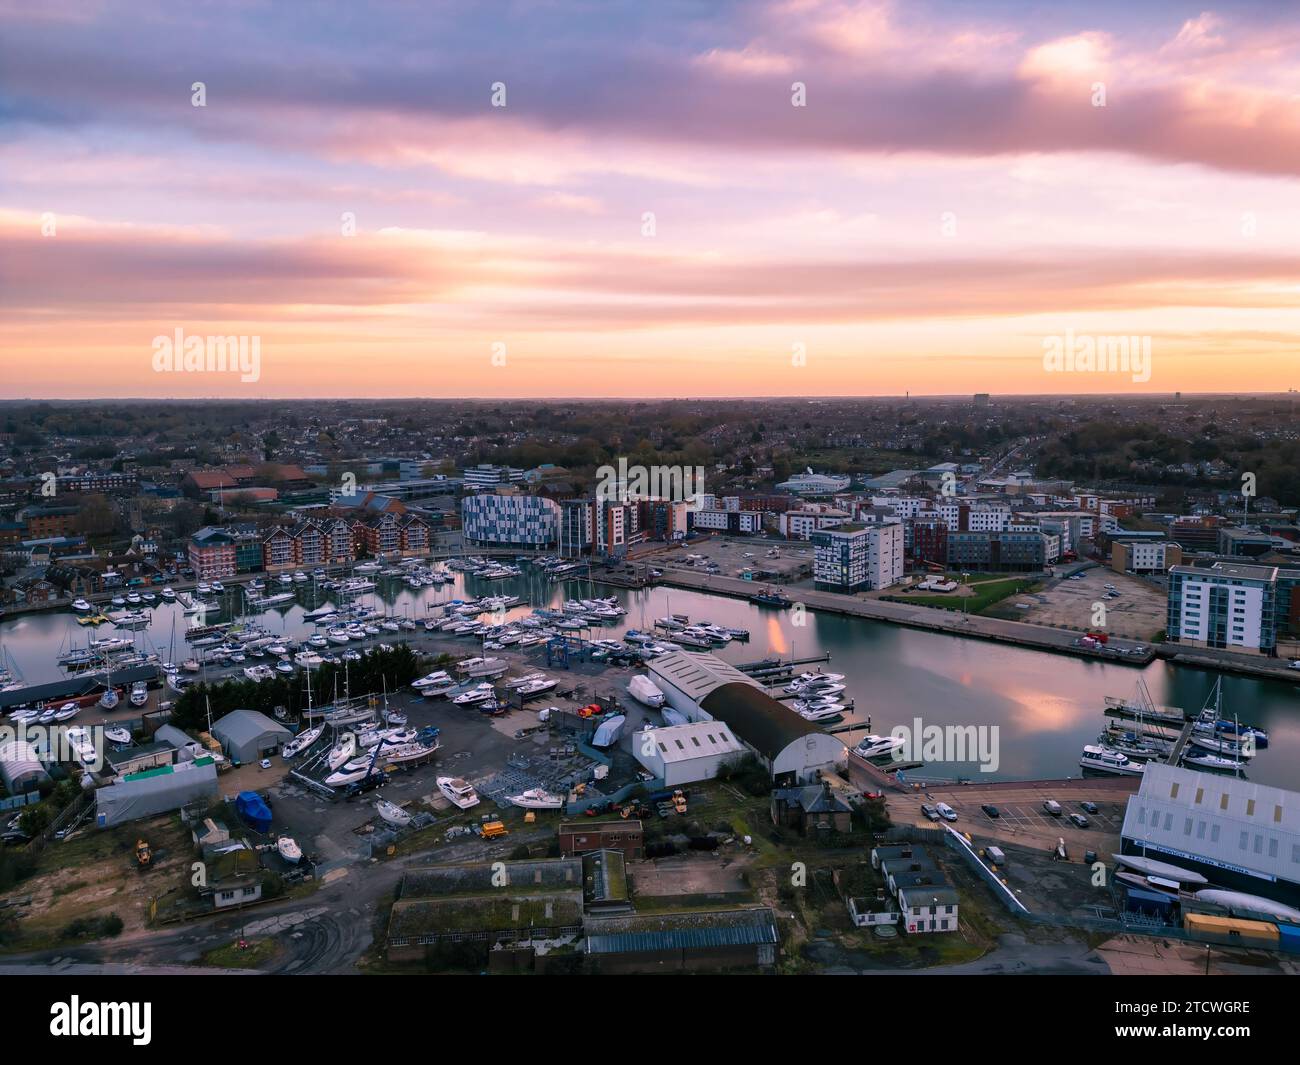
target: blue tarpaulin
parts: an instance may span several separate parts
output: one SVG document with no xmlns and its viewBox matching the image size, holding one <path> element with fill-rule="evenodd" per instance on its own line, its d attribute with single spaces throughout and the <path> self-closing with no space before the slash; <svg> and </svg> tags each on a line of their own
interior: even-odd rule
<svg viewBox="0 0 1300 1065">
<path fill-rule="evenodd" d="M 236 810 L 241 817 L 256 831 L 265 833 L 270 827 L 272 820 L 271 811 L 263 799 L 257 792 L 247 791 L 238 795 L 235 804 Z"/>
</svg>

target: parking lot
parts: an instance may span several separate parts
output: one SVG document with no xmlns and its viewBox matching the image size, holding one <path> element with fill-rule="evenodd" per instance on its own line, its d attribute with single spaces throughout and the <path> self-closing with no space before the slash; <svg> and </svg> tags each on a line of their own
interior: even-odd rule
<svg viewBox="0 0 1300 1065">
<path fill-rule="evenodd" d="M 1068 819 L 1070 814 L 1081 814 L 1089 819 L 1089 828 L 1103 835 L 1109 833 L 1118 836 L 1123 820 L 1124 804 L 1095 804 L 1099 811 L 1093 815 L 1085 813 L 1078 802 L 1061 802 L 1061 816 L 1054 816 L 1044 811 L 1041 803 L 1020 802 L 994 803 L 999 813 L 997 818 L 990 817 L 979 806 L 968 804 L 970 818 L 978 824 L 981 819 L 987 823 L 990 830 L 996 828 L 1015 836 L 1020 829 L 1028 832 L 1037 830 L 1052 831 L 1067 827 L 1075 827 Z"/>
<path fill-rule="evenodd" d="M 1090 567 L 1076 575 L 1078 579 L 1062 578 L 1051 581 L 1041 591 L 1013 596 L 1004 601 L 991 615 L 1039 624 L 1084 631 L 1096 628 L 1118 637 L 1149 641 L 1166 626 L 1166 595 L 1154 586 L 1136 577 L 1115 572 L 1107 567 Z M 1096 603 L 1105 608 L 1105 625 L 1098 625 L 1095 620 Z M 1107 584 L 1113 585 L 1119 595 L 1108 598 Z"/>
<path fill-rule="evenodd" d="M 804 542 L 773 541 L 740 537 L 730 538 L 713 537 L 676 548 L 666 548 L 651 554 L 638 554 L 637 559 L 658 567 L 671 566 L 710 572 L 709 565 L 716 566 L 719 576 L 736 577 L 747 569 L 775 574 L 771 579 L 794 584 L 804 571 L 811 572 L 812 554 L 810 545 Z M 773 551 L 777 552 L 775 558 L 769 553 Z"/>
<path fill-rule="evenodd" d="M 1010 842 L 1045 850 L 1064 838 L 1072 858 L 1078 859 L 1086 849 L 1107 855 L 1117 848 L 1128 796 L 1138 788 L 1135 780 L 1082 778 L 1074 780 L 977 785 L 931 786 L 901 795 L 888 795 L 890 815 L 897 822 L 931 825 L 921 809 L 923 804 L 947 803 L 958 817 L 951 827 L 992 843 Z M 1059 817 L 1047 813 L 1042 804 L 1048 799 L 1056 801 L 1062 809 Z M 1088 826 L 1082 829 L 1069 820 L 1070 814 L 1082 814 L 1088 818 Z M 1085 813 L 1080 803 L 1087 801 L 1097 805 L 1097 814 Z M 986 804 L 996 807 L 1000 816 L 992 818 L 981 807 Z"/>
</svg>

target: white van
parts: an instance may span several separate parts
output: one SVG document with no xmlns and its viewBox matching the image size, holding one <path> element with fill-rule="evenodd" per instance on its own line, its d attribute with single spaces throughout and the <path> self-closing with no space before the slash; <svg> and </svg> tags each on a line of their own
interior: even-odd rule
<svg viewBox="0 0 1300 1065">
<path fill-rule="evenodd" d="M 952 822 L 957 820 L 957 814 L 947 803 L 939 802 L 935 806 L 936 811 L 944 820 Z"/>
<path fill-rule="evenodd" d="M 1048 814 L 1054 817 L 1060 817 L 1062 814 L 1062 808 L 1059 803 L 1054 800 L 1048 799 L 1043 802 L 1042 809 Z"/>
<path fill-rule="evenodd" d="M 990 846 L 986 848 L 985 853 L 990 864 L 1000 867 L 1005 867 L 1006 863 L 1006 857 L 1003 851 L 997 846 Z"/>
</svg>

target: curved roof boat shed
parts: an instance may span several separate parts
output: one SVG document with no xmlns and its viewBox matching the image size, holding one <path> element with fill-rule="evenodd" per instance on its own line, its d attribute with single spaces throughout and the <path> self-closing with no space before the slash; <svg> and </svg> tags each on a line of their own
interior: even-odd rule
<svg viewBox="0 0 1300 1065">
<path fill-rule="evenodd" d="M 846 747 L 840 739 L 828 734 L 770 695 L 751 677 L 709 653 L 679 652 L 665 655 L 647 665 L 671 706 L 693 721 L 712 720 L 722 722 L 767 767 L 778 786 L 812 782 L 846 758 Z"/>
<path fill-rule="evenodd" d="M 53 783 L 32 744 L 24 740 L 9 740 L 0 745 L 0 779 L 11 796 L 35 790 L 46 791 Z"/>
</svg>

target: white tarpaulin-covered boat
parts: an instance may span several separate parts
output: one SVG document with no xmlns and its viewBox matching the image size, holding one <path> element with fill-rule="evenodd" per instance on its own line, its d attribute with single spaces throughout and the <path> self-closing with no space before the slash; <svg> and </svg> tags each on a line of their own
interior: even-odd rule
<svg viewBox="0 0 1300 1065">
<path fill-rule="evenodd" d="M 625 715 L 616 715 L 604 721 L 597 727 L 591 742 L 593 747 L 602 748 L 609 747 L 616 743 L 621 733 L 626 720 Z"/>
<path fill-rule="evenodd" d="M 638 674 L 629 680 L 628 689 L 631 696 L 639 702 L 652 708 L 658 709 L 664 706 L 666 699 L 665 694 L 647 676 Z"/>
</svg>

